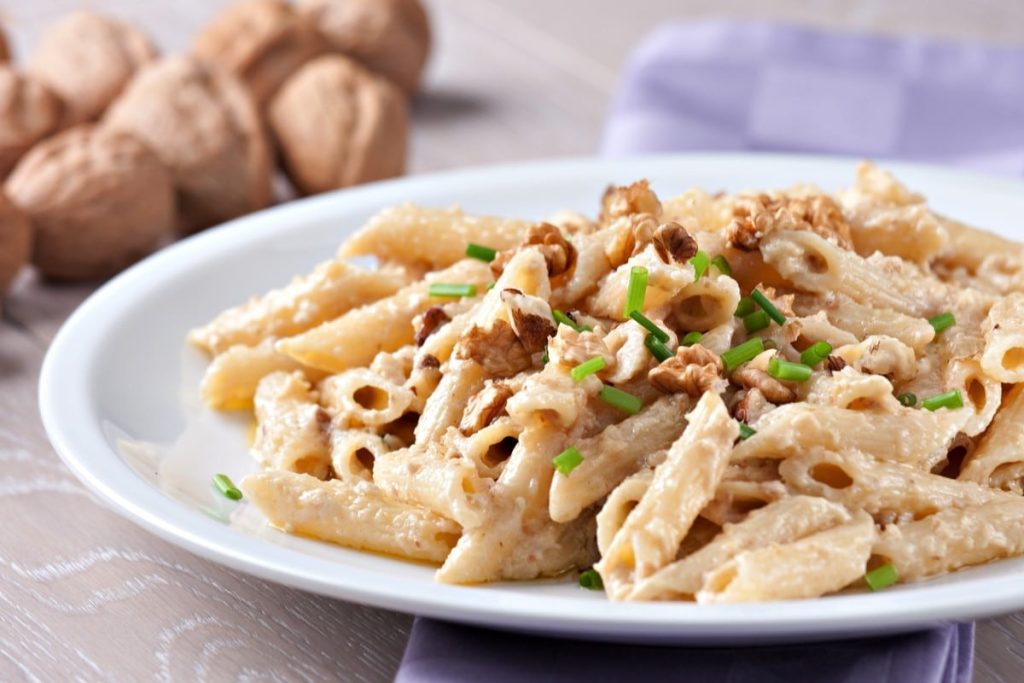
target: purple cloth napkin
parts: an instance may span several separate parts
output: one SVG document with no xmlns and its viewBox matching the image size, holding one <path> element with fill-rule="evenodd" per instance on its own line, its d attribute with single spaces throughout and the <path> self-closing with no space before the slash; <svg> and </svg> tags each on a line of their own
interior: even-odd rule
<svg viewBox="0 0 1024 683">
<path fill-rule="evenodd" d="M 713 21 L 665 26 L 647 37 L 631 57 L 605 129 L 602 152 L 606 155 L 695 150 L 774 150 L 922 160 L 1018 175 L 1024 173 L 1024 50 L 930 40 L 845 34 L 767 23 Z M 971 680 L 974 624 L 951 624 L 912 634 L 798 646 L 714 649 L 650 647 L 549 639 L 496 632 L 418 618 L 397 677 L 399 683 L 540 681 L 633 681 L 642 661 L 644 682 L 666 681 L 750 683 L 767 681 L 967 683 Z"/>
</svg>

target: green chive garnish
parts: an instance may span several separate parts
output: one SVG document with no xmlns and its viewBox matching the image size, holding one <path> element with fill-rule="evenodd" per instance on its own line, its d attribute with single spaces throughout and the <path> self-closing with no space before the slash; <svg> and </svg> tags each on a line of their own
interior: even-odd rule
<svg viewBox="0 0 1024 683">
<path fill-rule="evenodd" d="M 583 460 L 583 456 L 576 447 L 571 446 L 553 458 L 552 463 L 556 470 L 563 475 L 568 476 Z"/>
<path fill-rule="evenodd" d="M 566 325 L 577 332 L 589 331 L 591 328 L 588 326 L 578 324 L 562 311 L 555 309 L 552 313 L 553 317 L 557 323 Z"/>
<path fill-rule="evenodd" d="M 758 432 L 746 424 L 741 422 L 739 425 L 739 431 L 740 439 L 745 440 L 756 434 Z"/>
<path fill-rule="evenodd" d="M 637 414 L 641 409 L 643 404 L 640 398 L 609 385 L 605 385 L 598 394 L 599 398 L 608 404 L 628 414 Z"/>
<path fill-rule="evenodd" d="M 579 580 L 579 584 L 581 588 L 592 590 L 603 590 L 603 582 L 599 573 L 592 569 L 588 569 L 580 573 Z"/>
<path fill-rule="evenodd" d="M 477 291 L 476 285 L 472 284 L 444 283 L 432 283 L 429 287 L 429 295 L 432 297 L 457 298 L 464 297 L 472 297 L 476 295 Z"/>
<path fill-rule="evenodd" d="M 645 346 L 650 352 L 659 362 L 663 362 L 673 356 L 673 354 L 664 343 L 660 341 L 652 334 L 648 334 L 645 339 Z"/>
<path fill-rule="evenodd" d="M 905 407 L 914 407 L 917 403 L 917 396 L 912 393 L 909 392 L 901 394 L 896 397 L 898 402 Z"/>
<path fill-rule="evenodd" d="M 956 409 L 961 408 L 964 406 L 960 390 L 952 390 L 921 400 L 921 406 L 926 409 L 932 411 L 942 408 Z"/>
<path fill-rule="evenodd" d="M 635 266 L 631 268 L 624 308 L 623 316 L 628 318 L 633 311 L 642 311 L 647 287 L 649 274 L 646 268 L 641 266 Z"/>
<path fill-rule="evenodd" d="M 689 261 L 694 268 L 695 273 L 694 280 L 697 281 L 705 274 L 711 262 L 709 257 L 705 251 L 698 250 L 695 256 L 692 257 Z"/>
<path fill-rule="evenodd" d="M 929 319 L 928 321 L 937 334 L 951 327 L 957 323 L 952 312 L 946 312 Z"/>
<path fill-rule="evenodd" d="M 495 287 L 496 283 L 497 282 L 492 282 L 488 284 L 486 288 L 488 292 L 489 291 L 491 290 Z"/>
<path fill-rule="evenodd" d="M 770 325 L 770 320 L 767 313 L 763 311 L 756 311 L 745 316 L 742 319 L 745 328 L 748 333 L 753 333 L 766 328 Z"/>
<path fill-rule="evenodd" d="M 682 339 L 680 343 L 683 346 L 689 347 L 701 341 L 703 336 L 701 332 L 697 331 L 691 331 L 686 334 Z"/>
<path fill-rule="evenodd" d="M 737 317 L 745 317 L 756 310 L 756 306 L 753 300 L 749 297 L 742 297 L 739 301 L 734 314 Z"/>
<path fill-rule="evenodd" d="M 868 572 L 864 575 L 864 579 L 869 588 L 873 591 L 879 591 L 895 584 L 898 580 L 898 572 L 892 564 L 885 564 L 874 569 Z"/>
<path fill-rule="evenodd" d="M 580 364 L 571 369 L 570 374 L 574 381 L 579 382 L 591 375 L 605 368 L 606 363 L 603 357 L 599 356 L 595 356 Z"/>
<path fill-rule="evenodd" d="M 731 265 L 723 255 L 718 255 L 711 260 L 711 265 L 715 266 L 723 275 L 730 276 L 732 275 Z"/>
<path fill-rule="evenodd" d="M 543 364 L 547 364 L 550 360 L 548 347 L 545 347 L 544 352 L 542 356 L 542 362 Z"/>
<path fill-rule="evenodd" d="M 241 500 L 243 496 L 242 492 L 238 489 L 227 475 L 220 473 L 213 475 L 213 482 L 219 492 L 227 498 L 236 501 Z"/>
<path fill-rule="evenodd" d="M 726 372 L 730 372 L 738 366 L 751 360 L 764 351 L 764 341 L 760 338 L 753 338 L 728 350 L 721 354 L 721 359 L 723 362 Z"/>
<path fill-rule="evenodd" d="M 494 249 L 473 243 L 469 243 L 465 252 L 466 256 L 486 262 L 490 262 L 494 260 L 498 252 Z"/>
<path fill-rule="evenodd" d="M 810 378 L 812 374 L 812 369 L 803 363 L 799 363 L 782 360 L 776 356 L 771 358 L 768 364 L 768 374 L 778 379 L 782 380 L 802 382 Z"/>
<path fill-rule="evenodd" d="M 800 360 L 802 364 L 812 367 L 817 365 L 826 359 L 833 349 L 832 345 L 824 341 L 817 341 L 801 353 Z"/>
<path fill-rule="evenodd" d="M 785 324 L 786 318 L 764 294 L 755 288 L 750 295 L 754 302 L 758 304 L 768 315 L 773 320 L 779 325 Z"/>
<path fill-rule="evenodd" d="M 660 341 L 664 343 L 669 341 L 670 338 L 668 334 L 656 324 L 645 316 L 638 310 L 634 310 L 630 312 L 629 317 L 631 318 L 647 330 Z"/>
</svg>

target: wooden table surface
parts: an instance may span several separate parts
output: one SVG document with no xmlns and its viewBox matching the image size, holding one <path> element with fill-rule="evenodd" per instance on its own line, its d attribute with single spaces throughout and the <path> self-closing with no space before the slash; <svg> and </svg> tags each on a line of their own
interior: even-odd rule
<svg viewBox="0 0 1024 683">
<path fill-rule="evenodd" d="M 61 322 L 93 287 L 42 285 L 27 273 L 18 283 L 0 322 L 0 583 L 0 680 L 310 680 L 383 681 L 393 678 L 412 621 L 409 616 L 322 598 L 261 581 L 207 562 L 150 535 L 103 507 L 63 466 L 48 443 L 37 413 L 36 382 L 44 352 Z M 885 0 L 667 0 L 621 3 L 582 0 L 440 0 L 430 3 L 437 41 L 425 90 L 414 104 L 413 172 L 533 157 L 594 153 L 622 59 L 645 31 L 666 19 L 716 15 L 774 18 L 855 29 L 922 33 L 1011 43 L 1023 41 L 1024 4 L 1016 0 L 915 0 L 896 2 Z M 197 27 L 224 3 L 211 0 L 24 0 L 0 3 L 0 14 L 20 56 L 29 53 L 43 25 L 80 4 L 136 21 L 153 34 L 166 52 L 184 50 Z M 1024 613 L 978 623 L 976 681 L 1019 681 L 1024 661 Z"/>
</svg>

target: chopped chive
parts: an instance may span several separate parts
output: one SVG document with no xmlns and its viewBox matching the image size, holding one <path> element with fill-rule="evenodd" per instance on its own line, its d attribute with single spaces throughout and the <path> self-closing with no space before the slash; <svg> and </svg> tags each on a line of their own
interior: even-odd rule
<svg viewBox="0 0 1024 683">
<path fill-rule="evenodd" d="M 800 354 L 800 362 L 808 366 L 814 367 L 826 359 L 833 349 L 832 345 L 824 341 L 817 341 Z"/>
<path fill-rule="evenodd" d="M 628 414 L 637 414 L 641 409 L 643 404 L 640 398 L 609 385 L 605 385 L 598 394 L 599 398 L 608 404 Z"/>
<path fill-rule="evenodd" d="M 603 590 L 603 582 L 599 573 L 591 568 L 580 573 L 579 580 L 579 584 L 581 588 L 592 590 Z"/>
<path fill-rule="evenodd" d="M 745 423 L 739 422 L 739 431 L 740 439 L 745 440 L 756 434 L 756 430 L 755 430 Z"/>
<path fill-rule="evenodd" d="M 940 333 L 956 324 L 955 315 L 951 312 L 946 312 L 929 319 L 928 321 L 937 334 Z"/>
<path fill-rule="evenodd" d="M 728 350 L 721 354 L 721 359 L 723 362 L 726 372 L 730 372 L 738 366 L 751 360 L 764 351 L 764 341 L 760 338 L 753 338 Z"/>
<path fill-rule="evenodd" d="M 552 313 L 553 317 L 557 323 L 566 325 L 577 332 L 589 331 L 591 328 L 588 326 L 578 324 L 562 311 L 555 309 Z"/>
<path fill-rule="evenodd" d="M 213 483 L 222 495 L 229 499 L 237 501 L 243 498 L 242 492 L 238 489 L 227 475 L 220 473 L 213 475 Z"/>
<path fill-rule="evenodd" d="M 680 343 L 683 346 L 689 347 L 701 341 L 703 334 L 698 331 L 691 331 L 685 335 L 682 339 Z"/>
<path fill-rule="evenodd" d="M 706 273 L 710 264 L 710 259 L 706 252 L 698 250 L 695 256 L 692 257 L 689 261 L 694 268 L 695 273 L 694 280 L 697 281 Z"/>
<path fill-rule="evenodd" d="M 770 320 L 767 313 L 763 311 L 756 311 L 745 316 L 742 319 L 745 328 L 748 333 L 753 333 L 766 328 L 770 325 Z"/>
<path fill-rule="evenodd" d="M 905 407 L 914 407 L 917 403 L 917 396 L 912 393 L 909 392 L 901 394 L 896 397 L 898 402 Z"/>
<path fill-rule="evenodd" d="M 465 255 L 485 262 L 490 262 L 494 260 L 497 254 L 495 249 L 473 243 L 469 243 L 466 248 Z"/>
<path fill-rule="evenodd" d="M 772 319 L 779 325 L 785 324 L 786 318 L 764 294 L 755 288 L 751 293 L 751 297 L 768 315 Z"/>
<path fill-rule="evenodd" d="M 756 306 L 753 300 L 749 297 L 742 297 L 739 301 L 734 314 L 737 317 L 745 317 L 756 310 Z"/>
<path fill-rule="evenodd" d="M 633 311 L 638 311 L 642 310 L 645 297 L 649 274 L 647 268 L 640 266 L 631 267 L 623 315 L 625 317 L 629 317 Z"/>
<path fill-rule="evenodd" d="M 652 334 L 648 334 L 645 339 L 645 346 L 650 352 L 659 362 L 663 362 L 673 356 L 673 354 L 664 343 L 660 341 Z"/>
<path fill-rule="evenodd" d="M 731 267 L 724 255 L 718 255 L 711 260 L 711 265 L 715 266 L 723 275 L 730 276 L 732 275 Z"/>
<path fill-rule="evenodd" d="M 497 282 L 492 282 L 488 284 L 486 288 L 488 292 L 489 291 L 491 290 L 495 287 L 496 283 Z"/>
<path fill-rule="evenodd" d="M 771 358 L 768 364 L 768 374 L 778 379 L 782 380 L 802 382 L 810 378 L 812 374 L 812 369 L 803 363 L 799 363 L 782 360 L 776 356 Z"/>
<path fill-rule="evenodd" d="M 545 347 L 544 352 L 542 356 L 542 362 L 543 364 L 547 364 L 550 360 L 548 347 Z"/>
<path fill-rule="evenodd" d="M 943 408 L 947 408 L 951 409 L 962 408 L 964 404 L 959 390 L 952 390 L 921 400 L 921 406 L 927 410 L 934 411 Z"/>
<path fill-rule="evenodd" d="M 563 475 L 568 476 L 583 460 L 583 456 L 575 446 L 571 446 L 553 458 L 552 463 L 556 470 Z"/>
<path fill-rule="evenodd" d="M 872 591 L 878 591 L 891 586 L 898 581 L 898 572 L 892 564 L 885 564 L 874 569 L 866 573 L 864 577 L 865 582 Z"/>
<path fill-rule="evenodd" d="M 642 326 L 656 338 L 663 343 L 668 342 L 670 338 L 668 334 L 656 324 L 645 316 L 638 310 L 633 310 L 628 316 Z"/>
<path fill-rule="evenodd" d="M 459 298 L 462 297 L 472 297 L 476 295 L 477 291 L 476 285 L 472 284 L 446 283 L 431 283 L 428 292 L 431 297 Z"/>
<path fill-rule="evenodd" d="M 591 375 L 605 368 L 606 363 L 603 357 L 599 356 L 595 356 L 574 367 L 569 373 L 574 381 L 579 382 Z"/>
</svg>

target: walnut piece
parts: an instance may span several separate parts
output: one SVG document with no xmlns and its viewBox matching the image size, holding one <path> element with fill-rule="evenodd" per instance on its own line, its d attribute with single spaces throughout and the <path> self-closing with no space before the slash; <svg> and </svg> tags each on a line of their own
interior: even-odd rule
<svg viewBox="0 0 1024 683">
<path fill-rule="evenodd" d="M 567 326 L 563 325 L 558 327 L 556 336 L 551 339 L 549 343 L 550 351 L 558 358 L 560 363 L 567 366 L 573 367 L 595 357 L 600 357 L 604 359 L 606 369 L 611 369 L 615 364 L 616 359 L 609 349 L 600 335 L 591 331 L 578 332 Z"/>
<path fill-rule="evenodd" d="M 451 319 L 440 306 L 432 306 L 414 320 L 415 335 L 414 339 L 416 346 L 422 346 L 428 337 L 440 327 L 450 321 Z"/>
<path fill-rule="evenodd" d="M 563 235 L 559 229 L 548 223 L 541 222 L 531 225 L 528 229 L 521 246 L 538 246 L 545 258 L 547 264 L 549 276 L 554 277 L 567 271 L 575 262 L 576 251 Z"/>
<path fill-rule="evenodd" d="M 431 35 L 429 20 L 423 5 L 417 0 L 300 0 L 297 10 L 311 20 L 330 49 L 353 58 L 371 70 L 387 78 L 408 95 L 417 91 L 423 69 L 430 51 Z"/>
<path fill-rule="evenodd" d="M 12 66 L 0 65 L 0 178 L 5 177 L 28 149 L 37 142 L 56 130 L 61 112 L 61 104 L 58 98 L 36 79 L 30 76 L 19 74 Z"/>
<path fill-rule="evenodd" d="M 661 212 L 661 204 L 657 196 L 650 188 L 649 180 L 643 179 L 626 186 L 608 186 L 602 198 L 602 208 L 600 218 L 601 222 L 606 224 L 619 217 L 640 213 L 646 213 L 655 216 L 659 216 Z"/>
<path fill-rule="evenodd" d="M 764 237 L 771 232 L 778 230 L 809 230 L 835 243 L 845 249 L 852 249 L 851 231 L 838 204 L 830 197 L 824 194 L 796 195 L 781 193 L 763 193 L 738 197 L 733 208 L 733 220 L 725 230 L 730 246 L 749 251 L 756 250 Z"/>
<path fill-rule="evenodd" d="M 506 403 L 514 393 L 509 387 L 502 383 L 495 382 L 488 384 L 479 392 L 470 399 L 460 422 L 459 429 L 463 435 L 469 436 L 479 431 L 493 422 L 504 411 Z"/>
<path fill-rule="evenodd" d="M 176 186 L 180 216 L 179 227 L 183 232 L 190 233 L 264 207 L 271 200 L 271 162 L 269 150 L 256 107 L 248 91 L 237 78 L 215 66 L 208 65 L 193 57 L 171 57 L 144 68 L 106 113 L 105 122 L 113 128 L 130 132 L 150 146 L 171 172 Z"/>
<path fill-rule="evenodd" d="M 651 243 L 658 226 L 657 221 L 652 214 L 635 214 L 615 224 L 619 226 L 605 247 L 605 253 L 613 268 L 623 264 L 632 256 L 642 251 L 644 247 Z"/>
<path fill-rule="evenodd" d="M 698 245 L 696 239 L 691 236 L 687 230 L 676 222 L 669 222 L 661 225 L 655 230 L 652 239 L 655 249 L 659 256 L 666 264 L 677 263 L 686 263 L 698 252 Z"/>
<path fill-rule="evenodd" d="M 400 92 L 385 79 L 368 71 L 349 58 L 339 55 L 325 55 L 310 61 L 288 79 L 270 103 L 268 114 L 270 125 L 281 151 L 285 167 L 292 181 L 301 192 L 307 195 L 400 175 L 405 167 L 409 124 L 406 103 Z"/>
<path fill-rule="evenodd" d="M 44 33 L 29 66 L 30 72 L 34 75 L 63 101 L 62 128 L 82 122 L 96 120 L 125 87 L 139 69 L 157 58 L 157 51 L 148 37 L 137 28 L 118 20 L 85 10 L 71 13 L 51 25 Z"/>
<path fill-rule="evenodd" d="M 733 410 L 733 414 L 734 418 L 741 422 L 748 424 L 754 422 L 774 407 L 759 389 L 755 388 L 750 388 L 740 392 L 740 396 Z"/>
<path fill-rule="evenodd" d="M 693 397 L 697 397 L 708 391 L 716 391 L 725 387 L 721 378 L 725 367 L 718 355 L 698 344 L 688 347 L 678 347 L 675 356 L 661 363 L 648 373 L 648 379 L 654 387 L 665 393 L 685 393 Z"/>
<path fill-rule="evenodd" d="M 202 30 L 194 42 L 193 53 L 200 58 L 215 64 L 235 74 L 248 86 L 257 104 L 263 107 L 289 76 L 322 50 L 322 41 L 310 17 L 299 13 L 283 0 L 247 0 L 229 6 Z"/>
<path fill-rule="evenodd" d="M 457 358 L 470 359 L 482 366 L 487 374 L 498 377 L 511 377 L 530 367 L 532 363 L 531 354 L 527 351 L 510 324 L 498 318 L 489 329 L 473 326 L 462 336 L 455 352 Z"/>
<path fill-rule="evenodd" d="M 836 355 L 828 355 L 825 361 L 826 368 L 830 373 L 842 371 L 847 365 L 846 361 L 842 358 Z"/>
<path fill-rule="evenodd" d="M 744 365 L 731 374 L 732 381 L 747 389 L 760 391 L 767 400 L 777 405 L 792 402 L 796 399 L 795 393 L 788 387 L 777 379 L 769 375 L 765 371 Z"/>
<path fill-rule="evenodd" d="M 556 328 L 548 303 L 541 298 L 524 294 L 518 290 L 510 288 L 502 291 L 500 295 L 508 310 L 513 330 L 528 353 L 536 353 L 541 351 L 547 346 L 548 338 L 555 334 Z"/>
<path fill-rule="evenodd" d="M 7 289 L 23 266 L 27 263 L 31 255 L 32 237 L 31 225 L 27 216 L 2 193 L 0 193 L 0 302 Z"/>
<path fill-rule="evenodd" d="M 174 191 L 170 174 L 147 146 L 128 133 L 90 124 L 82 124 L 38 144 L 19 163 L 6 183 L 6 190 L 11 200 L 29 216 L 35 231 L 33 262 L 45 277 L 62 280 L 96 280 L 112 275 L 146 254 L 172 233 L 175 219 Z"/>
</svg>

